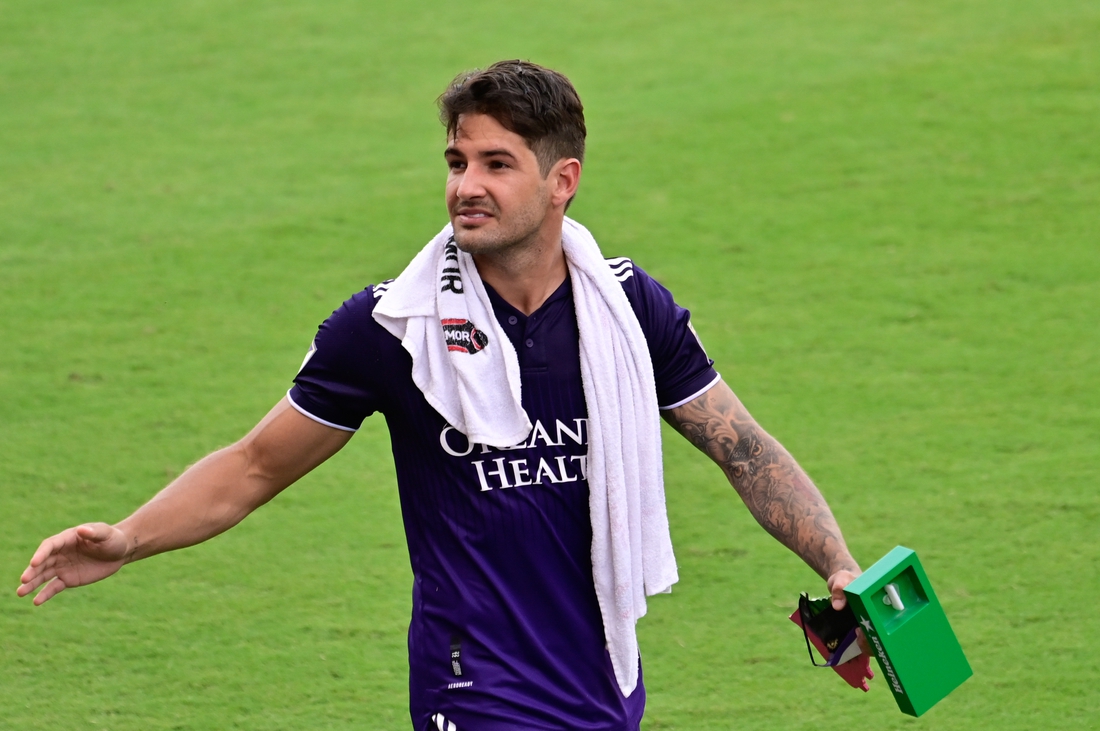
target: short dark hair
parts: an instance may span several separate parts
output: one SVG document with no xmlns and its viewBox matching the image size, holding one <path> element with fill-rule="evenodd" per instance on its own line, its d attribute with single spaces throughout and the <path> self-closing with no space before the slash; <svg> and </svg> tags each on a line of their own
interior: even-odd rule
<svg viewBox="0 0 1100 731">
<path fill-rule="evenodd" d="M 553 70 L 523 60 L 509 60 L 495 63 L 486 69 L 466 72 L 457 76 L 438 100 L 441 121 L 446 126 L 448 137 L 456 136 L 460 114 L 485 114 L 492 117 L 505 128 L 521 136 L 536 156 L 542 176 L 546 176 L 554 163 L 565 158 L 575 158 L 583 162 L 586 132 L 582 102 L 568 78 Z"/>
</svg>

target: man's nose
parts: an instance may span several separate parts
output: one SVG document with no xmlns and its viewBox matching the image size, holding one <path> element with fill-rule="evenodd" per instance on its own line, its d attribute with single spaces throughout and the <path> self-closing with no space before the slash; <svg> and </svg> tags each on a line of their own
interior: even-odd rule
<svg viewBox="0 0 1100 731">
<path fill-rule="evenodd" d="M 456 191 L 457 197 L 461 200 L 472 200 L 484 197 L 486 193 L 483 183 L 483 172 L 478 165 L 469 165 L 462 171 Z"/>
</svg>

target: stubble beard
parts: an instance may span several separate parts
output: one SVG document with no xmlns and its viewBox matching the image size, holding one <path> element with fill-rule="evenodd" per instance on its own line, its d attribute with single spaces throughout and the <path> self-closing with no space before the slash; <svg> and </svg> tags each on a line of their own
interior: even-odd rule
<svg viewBox="0 0 1100 731">
<path fill-rule="evenodd" d="M 494 214 L 495 224 L 489 231 L 480 228 L 465 230 L 456 227 L 454 231 L 455 242 L 459 249 L 472 255 L 503 256 L 514 256 L 523 252 L 537 241 L 545 216 L 537 202 L 536 202 L 515 213 L 507 223 L 503 220 L 496 205 L 487 206 L 483 203 L 478 203 L 478 207 L 487 207 Z"/>
</svg>

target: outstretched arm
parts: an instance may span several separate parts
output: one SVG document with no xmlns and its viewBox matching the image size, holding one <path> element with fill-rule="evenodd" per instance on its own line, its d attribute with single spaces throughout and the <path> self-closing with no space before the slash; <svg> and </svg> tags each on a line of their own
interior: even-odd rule
<svg viewBox="0 0 1100 731">
<path fill-rule="evenodd" d="M 18 595 L 23 597 L 45 584 L 33 601 L 38 606 L 64 589 L 89 584 L 112 575 L 128 562 L 202 542 L 227 530 L 340 449 L 350 439 L 351 433 L 324 426 L 298 413 L 284 397 L 241 441 L 209 455 L 188 469 L 132 515 L 114 526 L 96 522 L 71 528 L 42 542 L 22 575 Z"/>
<path fill-rule="evenodd" d="M 727 384 L 720 382 L 689 403 L 662 413 L 666 420 L 684 436 L 719 465 L 754 517 L 769 533 L 799 556 L 827 582 L 836 608 L 842 607 L 845 601 L 842 589 L 861 572 L 848 550 L 838 525 L 824 498 L 792 456 L 772 437 L 757 424 Z"/>
</svg>

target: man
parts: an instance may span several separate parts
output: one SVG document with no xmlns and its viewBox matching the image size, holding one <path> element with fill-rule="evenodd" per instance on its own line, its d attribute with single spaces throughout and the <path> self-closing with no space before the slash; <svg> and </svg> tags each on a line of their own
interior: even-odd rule
<svg viewBox="0 0 1100 731">
<path fill-rule="evenodd" d="M 410 707 L 414 729 L 494 731 L 496 728 L 638 730 L 646 695 L 640 677 L 632 621 L 645 612 L 634 598 L 660 591 L 675 580 L 675 565 L 653 580 L 653 546 L 667 537 L 658 453 L 647 474 L 627 475 L 624 503 L 617 507 L 614 482 L 623 483 L 621 455 L 645 442 L 651 407 L 720 466 L 759 523 L 824 577 L 838 609 L 845 602 L 842 590 L 860 572 L 825 501 L 795 461 L 748 413 L 714 369 L 672 295 L 627 259 L 584 264 L 586 231 L 564 216 L 582 175 L 585 131 L 582 104 L 568 79 L 548 69 L 512 60 L 457 79 L 440 99 L 449 174 L 445 193 L 451 223 L 397 280 L 368 288 L 346 302 L 322 326 L 290 392 L 241 441 L 204 458 L 117 526 L 92 522 L 65 531 L 42 542 L 22 576 L 21 597 L 41 587 L 34 604 L 113 574 L 128 562 L 191 545 L 225 531 L 343 447 L 367 414 L 384 413 L 390 430 L 413 575 L 413 614 L 409 633 Z M 621 331 L 627 361 L 617 366 L 635 374 L 600 383 L 592 353 Z M 609 414 L 603 392 L 633 383 Z M 511 436 L 483 436 L 514 417 L 520 423 Z M 597 557 L 597 547 L 610 536 L 610 569 Z M 425 297 L 417 297 L 418 267 L 430 275 Z M 628 522 L 627 546 L 615 548 L 615 531 Z M 442 310 L 452 307 L 474 308 L 460 316 Z M 618 566 L 644 566 L 636 576 Z"/>
</svg>

